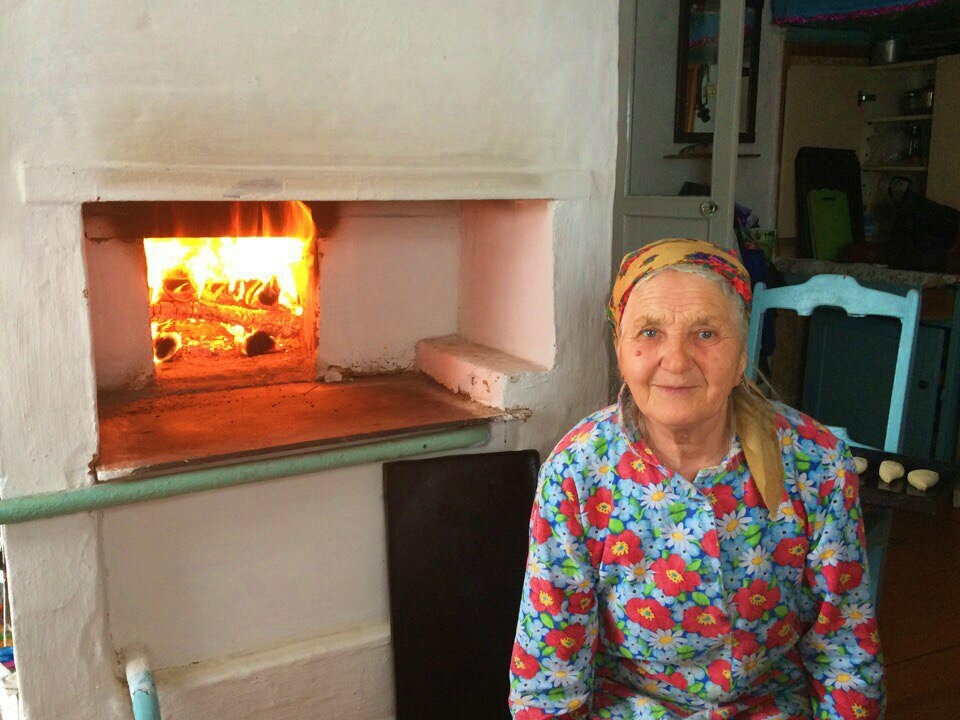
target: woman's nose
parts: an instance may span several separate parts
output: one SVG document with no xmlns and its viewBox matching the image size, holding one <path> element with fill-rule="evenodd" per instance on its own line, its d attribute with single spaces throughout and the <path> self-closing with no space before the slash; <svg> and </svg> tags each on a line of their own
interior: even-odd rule
<svg viewBox="0 0 960 720">
<path fill-rule="evenodd" d="M 691 358 L 688 345 L 686 338 L 674 336 L 669 338 L 661 345 L 662 351 L 660 362 L 660 366 L 664 369 L 671 372 L 682 372 L 686 370 L 691 362 Z"/>
</svg>

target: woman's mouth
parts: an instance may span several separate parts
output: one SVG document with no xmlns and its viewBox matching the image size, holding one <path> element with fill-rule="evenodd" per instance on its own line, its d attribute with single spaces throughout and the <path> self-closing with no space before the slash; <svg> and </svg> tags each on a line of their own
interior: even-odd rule
<svg viewBox="0 0 960 720">
<path fill-rule="evenodd" d="M 657 385 L 656 388 L 667 394 L 682 394 L 694 390 L 696 386 L 685 386 Z"/>
</svg>

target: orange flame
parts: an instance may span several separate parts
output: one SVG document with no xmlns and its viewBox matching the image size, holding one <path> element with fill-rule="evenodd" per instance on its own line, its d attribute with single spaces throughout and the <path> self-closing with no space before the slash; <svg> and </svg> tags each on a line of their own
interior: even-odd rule
<svg viewBox="0 0 960 720">
<path fill-rule="evenodd" d="M 303 202 L 287 202 L 280 205 L 280 213 L 270 213 L 263 207 L 258 217 L 242 216 L 239 203 L 232 207 L 233 235 L 218 237 L 157 237 L 144 239 L 155 351 L 159 338 L 175 335 L 186 351 L 201 346 L 214 355 L 243 349 L 243 339 L 258 331 L 291 339 L 298 334 L 296 319 L 304 313 L 300 289 L 306 287 L 310 253 L 316 230 L 309 208 Z M 156 362 L 173 359 L 176 355 L 155 352 Z M 281 350 L 292 342 L 277 344 Z"/>
</svg>

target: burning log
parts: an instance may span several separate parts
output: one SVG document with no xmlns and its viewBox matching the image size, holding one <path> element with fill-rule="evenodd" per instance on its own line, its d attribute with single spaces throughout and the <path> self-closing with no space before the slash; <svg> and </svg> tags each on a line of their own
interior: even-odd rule
<svg viewBox="0 0 960 720">
<path fill-rule="evenodd" d="M 173 332 L 162 332 L 155 337 L 153 342 L 154 356 L 158 362 L 167 362 L 171 361 L 176 357 L 182 346 L 182 339 L 179 333 Z"/>
<path fill-rule="evenodd" d="M 282 307 L 263 308 L 247 308 L 242 306 L 217 304 L 199 300 L 188 302 L 171 302 L 162 300 L 151 305 L 152 320 L 156 322 L 193 319 L 220 322 L 229 325 L 239 325 L 249 330 L 256 329 L 262 331 L 268 336 L 284 338 L 299 338 L 301 329 L 301 320 Z"/>
<path fill-rule="evenodd" d="M 175 268 L 165 275 L 162 282 L 163 291 L 165 296 L 174 301 L 188 301 L 196 298 L 196 289 L 187 271 L 182 268 Z"/>
<path fill-rule="evenodd" d="M 267 333 L 258 330 L 246 336 L 243 341 L 242 348 L 243 354 L 249 357 L 253 357 L 271 352 L 276 344 L 273 338 Z"/>
<path fill-rule="evenodd" d="M 264 306 L 272 306 L 278 302 L 280 295 L 280 284 L 274 275 L 267 283 L 259 283 L 255 289 L 251 288 L 251 297 L 245 298 L 248 304 L 253 305 L 258 303 Z"/>
<path fill-rule="evenodd" d="M 281 290 L 279 282 L 275 276 L 266 282 L 260 280 L 238 281 L 234 283 L 227 283 L 222 281 L 210 283 L 201 295 L 208 302 L 254 308 L 269 307 L 274 305 L 280 300 Z M 177 300 L 193 298 L 186 298 L 176 297 Z"/>
</svg>

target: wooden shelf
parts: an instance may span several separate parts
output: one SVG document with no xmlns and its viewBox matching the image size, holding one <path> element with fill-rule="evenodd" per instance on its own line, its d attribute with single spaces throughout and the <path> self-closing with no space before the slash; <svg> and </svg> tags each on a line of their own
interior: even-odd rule
<svg viewBox="0 0 960 720">
<path fill-rule="evenodd" d="M 866 165 L 862 167 L 862 171 L 885 172 L 926 172 L 927 168 L 926 166 L 911 165 Z"/>
<path fill-rule="evenodd" d="M 669 159 L 673 160 L 684 159 L 708 159 L 712 158 L 712 153 L 708 152 L 689 152 L 683 153 L 668 154 L 663 156 L 663 159 Z M 757 153 L 738 153 L 737 158 L 759 158 L 761 154 Z"/>
<path fill-rule="evenodd" d="M 891 123 L 925 121 L 932 120 L 932 114 L 919 114 L 915 115 L 886 116 L 867 120 L 866 124 Z"/>
<path fill-rule="evenodd" d="M 913 69 L 919 69 L 925 67 L 934 67 L 938 59 L 934 58 L 929 59 L 919 60 L 868 66 L 868 70 L 873 71 L 891 71 Z"/>
</svg>

